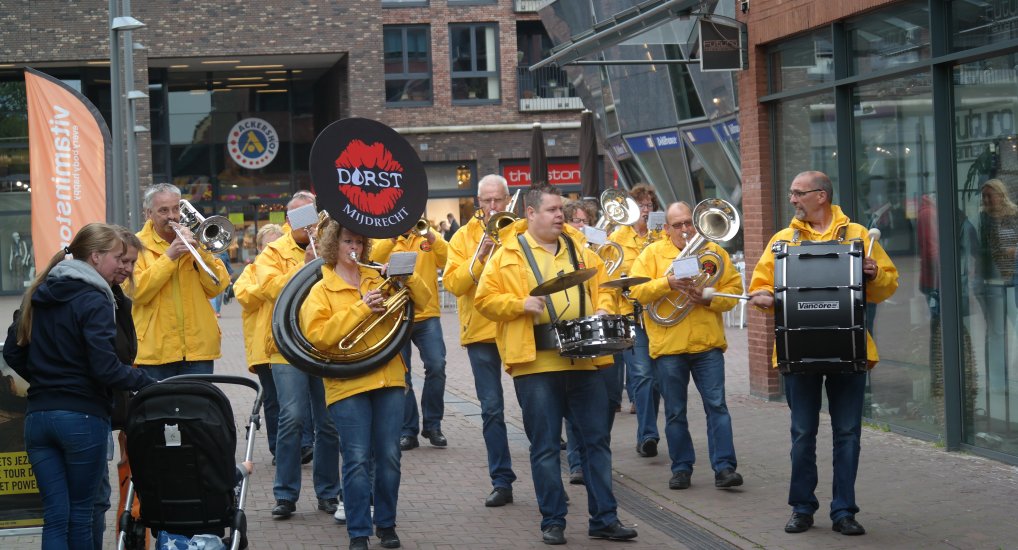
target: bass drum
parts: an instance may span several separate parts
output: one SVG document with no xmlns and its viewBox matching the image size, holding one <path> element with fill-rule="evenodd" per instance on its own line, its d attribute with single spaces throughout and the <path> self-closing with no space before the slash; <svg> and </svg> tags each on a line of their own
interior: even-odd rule
<svg viewBox="0 0 1018 550">
<path fill-rule="evenodd" d="M 558 335 L 561 346 L 560 355 L 573 358 L 589 358 L 610 355 L 633 347 L 635 339 L 635 328 L 631 319 L 621 315 L 604 315 L 602 316 L 589 316 L 571 320 L 561 321 L 555 324 L 555 329 Z"/>
<path fill-rule="evenodd" d="M 292 277 L 282 290 L 276 302 L 272 317 L 272 334 L 280 354 L 293 366 L 307 373 L 320 377 L 346 379 L 359 377 L 384 365 L 399 353 L 410 339 L 414 313 L 412 301 L 408 300 L 404 309 L 404 319 L 393 338 L 382 348 L 370 356 L 348 361 L 339 356 L 315 348 L 304 336 L 300 328 L 299 318 L 300 308 L 314 284 L 322 279 L 321 268 L 325 261 L 319 258 L 307 264 Z"/>
</svg>

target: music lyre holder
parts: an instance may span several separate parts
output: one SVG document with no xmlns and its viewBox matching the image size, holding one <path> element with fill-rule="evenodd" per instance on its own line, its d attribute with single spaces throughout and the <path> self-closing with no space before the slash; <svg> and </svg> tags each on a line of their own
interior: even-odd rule
<svg viewBox="0 0 1018 550">
<path fill-rule="evenodd" d="M 628 277 L 623 274 L 623 277 L 601 284 L 602 288 L 619 288 L 623 297 L 630 301 L 633 306 L 634 322 L 638 328 L 644 329 L 642 316 L 643 306 L 636 300 L 630 297 L 630 291 L 631 287 L 651 281 L 650 277 Z"/>
</svg>

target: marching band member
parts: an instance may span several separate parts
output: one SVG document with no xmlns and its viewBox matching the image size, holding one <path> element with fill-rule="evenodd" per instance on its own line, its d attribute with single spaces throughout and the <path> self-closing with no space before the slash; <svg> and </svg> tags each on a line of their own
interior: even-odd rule
<svg viewBox="0 0 1018 550">
<path fill-rule="evenodd" d="M 859 510 L 855 497 L 855 482 L 859 463 L 862 415 L 867 377 L 865 373 L 833 374 L 829 375 L 798 373 L 783 376 L 785 394 L 791 415 L 791 475 L 788 503 L 794 510 L 784 529 L 787 533 L 799 533 L 811 529 L 819 504 L 815 492 L 817 483 L 816 442 L 823 390 L 826 386 L 833 436 L 833 485 L 830 512 L 833 530 L 846 535 L 862 535 L 866 530 L 854 519 Z M 799 173 L 792 181 L 788 197 L 796 212 L 790 225 L 773 236 L 756 264 L 750 286 L 751 305 L 766 309 L 774 308 L 774 256 L 771 247 L 776 240 L 799 241 L 808 240 L 819 241 L 862 238 L 871 254 L 863 259 L 863 274 L 866 281 L 866 300 L 875 303 L 887 299 L 897 290 L 898 271 L 878 241 L 871 242 L 864 226 L 854 223 L 833 202 L 833 186 L 828 176 L 818 170 Z M 868 367 L 872 368 L 878 360 L 876 346 L 868 331 L 866 335 Z"/>
<path fill-rule="evenodd" d="M 532 297 L 528 293 L 542 281 L 598 263 L 594 253 L 577 245 L 571 238 L 563 236 L 562 198 L 556 189 L 542 182 L 529 188 L 525 197 L 526 219 L 517 221 L 502 231 L 500 247 L 485 266 L 475 296 L 475 305 L 481 314 L 496 322 L 496 341 L 507 370 L 513 379 L 531 449 L 530 454 L 535 489 L 542 516 L 542 540 L 548 544 L 565 544 L 566 495 L 560 474 L 560 442 L 563 419 L 568 415 L 583 439 L 590 519 L 588 533 L 591 537 L 625 541 L 637 537 L 636 531 L 623 525 L 618 519 L 611 477 L 611 455 L 605 411 L 608 407 L 606 391 L 597 373 L 596 360 L 562 358 L 555 344 L 552 321 L 573 319 L 584 316 L 589 309 L 604 314 L 598 285 L 606 280 L 603 267 L 594 279 L 547 297 Z"/>
<path fill-rule="evenodd" d="M 255 275 L 256 265 L 252 263 L 245 267 L 234 283 L 234 293 L 242 309 L 242 325 L 248 370 L 257 375 L 263 391 L 263 401 L 266 432 L 270 454 L 275 455 L 279 408 L 278 398 L 270 367 L 270 359 L 265 349 L 265 334 L 270 331 L 273 304 L 264 302 L 256 293 L 257 279 Z M 256 236 L 256 250 L 259 255 L 266 245 L 280 238 L 284 233 L 283 228 L 276 224 L 266 224 L 260 228 Z"/>
<path fill-rule="evenodd" d="M 138 341 L 137 365 L 146 369 L 149 375 L 159 380 L 181 374 L 212 374 L 213 361 L 221 356 L 221 332 L 209 299 L 223 292 L 231 281 L 223 261 L 207 251 L 184 228 L 182 236 L 178 236 L 171 224 L 180 222 L 180 191 L 176 186 L 164 183 L 151 186 L 145 192 L 143 202 L 147 221 L 137 235 L 144 245 L 136 263 L 134 273 L 136 285 L 131 296 Z M 184 242 L 185 237 L 219 279 L 218 285 L 199 268 Z"/>
<path fill-rule="evenodd" d="M 411 347 L 409 341 L 402 352 L 407 367 L 406 380 L 407 391 L 400 445 L 402 450 L 407 451 L 419 446 L 418 433 L 436 447 L 445 447 L 448 441 L 441 430 L 444 408 L 446 352 L 440 319 L 439 295 L 437 282 L 439 269 L 445 266 L 447 255 L 447 242 L 428 226 L 426 235 L 422 236 L 413 229 L 403 235 L 394 238 L 375 240 L 372 245 L 371 260 L 385 265 L 394 252 L 412 251 L 417 253 L 415 272 L 424 279 L 431 293 L 432 299 L 415 312 L 411 340 L 417 348 L 424 367 L 425 379 L 421 393 L 421 407 L 419 415 L 410 373 L 411 359 Z"/>
<path fill-rule="evenodd" d="M 637 324 L 634 348 L 615 354 L 615 362 L 621 379 L 624 367 L 627 379 L 626 386 L 631 402 L 636 406 L 637 422 L 636 451 L 642 457 L 653 457 L 657 455 L 657 447 L 660 438 L 657 423 L 661 395 L 660 384 L 649 353 L 649 344 L 646 330 Z M 609 240 L 619 245 L 623 252 L 623 261 L 615 273 L 631 275 L 632 266 L 637 257 L 646 247 L 649 240 L 658 237 L 652 234 L 647 225 L 649 213 L 660 208 L 654 188 L 642 182 L 630 189 L 630 195 L 636 202 L 640 210 L 640 216 L 633 226 L 620 225 L 609 236 Z M 617 291 L 617 305 L 620 315 L 633 315 L 633 305 Z M 616 401 L 622 403 L 620 390 Z"/>
<path fill-rule="evenodd" d="M 645 314 L 645 323 L 649 344 L 649 352 L 657 371 L 665 404 L 666 424 L 665 428 L 671 465 L 670 489 L 688 489 L 695 460 L 695 453 L 686 418 L 688 382 L 691 376 L 701 396 L 706 413 L 709 456 L 715 475 L 715 487 L 725 488 L 743 485 L 742 476 L 736 472 L 737 465 L 730 414 L 725 401 L 725 365 L 723 352 L 727 349 L 722 313 L 735 307 L 736 299 L 717 297 L 704 300 L 701 289 L 690 277 L 676 278 L 670 271 L 673 262 L 696 232 L 692 222 L 692 212 L 688 203 L 678 202 L 667 207 L 665 230 L 669 238 L 653 242 L 636 258 L 630 275 L 638 277 L 648 277 L 653 280 L 633 287 L 630 294 L 642 304 L 650 304 L 663 297 L 688 297 L 687 307 L 692 308 L 686 318 L 672 326 L 661 326 Z M 714 242 L 707 242 L 704 248 L 718 254 L 723 265 L 713 265 L 712 259 L 700 266 L 700 270 L 723 270 L 715 285 L 719 293 L 742 294 L 741 279 L 726 252 Z"/>
<path fill-rule="evenodd" d="M 279 405 L 279 415 L 276 436 L 276 472 L 273 492 L 277 502 L 271 512 L 273 518 L 288 519 L 295 510 L 301 487 L 301 438 L 304 425 L 313 421 L 315 428 L 313 477 L 319 510 L 332 514 L 338 511 L 340 490 L 338 433 L 325 407 L 325 392 L 321 378 L 308 374 L 287 363 L 279 352 L 270 330 L 266 332 L 265 343 Z M 307 228 L 295 228 L 288 233 L 267 245 L 254 262 L 256 285 L 250 289 L 252 294 L 271 308 L 285 285 L 307 262 L 315 258 Z M 302 206 L 315 203 L 315 196 L 308 191 L 298 191 L 287 205 L 288 212 Z"/>
<path fill-rule="evenodd" d="M 402 354 L 398 354 L 378 369 L 351 379 L 326 378 L 324 383 L 329 412 L 340 433 L 340 446 L 343 456 L 343 485 L 351 550 L 367 549 L 372 523 L 370 508 L 373 499 L 375 532 L 383 548 L 399 548 L 400 542 L 395 530 L 397 500 L 400 482 L 400 459 L 399 436 L 403 419 L 405 378 L 407 370 Z M 321 239 L 322 279 L 312 287 L 301 309 L 300 318 L 301 330 L 311 344 L 320 349 L 334 348 L 363 321 L 371 315 L 385 312 L 384 297 L 379 288 L 384 280 L 377 270 L 357 265 L 369 255 L 368 240 L 330 219 Z M 407 281 L 415 307 L 424 308 L 434 298 L 426 281 L 416 271 Z M 383 338 L 393 325 L 382 322 L 366 335 L 361 347 Z"/>
<path fill-rule="evenodd" d="M 506 179 L 491 173 L 478 182 L 478 202 L 483 218 L 474 217 L 457 231 L 449 242 L 447 261 L 443 275 L 443 287 L 457 297 L 457 307 L 460 323 L 460 344 L 466 348 L 474 379 L 476 393 L 481 407 L 482 433 L 486 448 L 489 473 L 493 488 L 484 503 L 488 507 L 498 507 L 513 502 L 512 484 L 517 478 L 513 471 L 504 416 L 504 399 L 502 387 L 502 360 L 495 342 L 496 325 L 475 310 L 474 295 L 486 260 L 493 249 L 494 243 L 485 233 L 485 227 L 492 214 L 506 209 L 510 199 Z"/>
</svg>

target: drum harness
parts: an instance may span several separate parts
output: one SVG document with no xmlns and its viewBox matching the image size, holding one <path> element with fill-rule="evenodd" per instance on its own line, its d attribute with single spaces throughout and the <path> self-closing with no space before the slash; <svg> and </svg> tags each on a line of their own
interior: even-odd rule
<svg viewBox="0 0 1018 550">
<path fill-rule="evenodd" d="M 550 298 L 547 302 L 551 323 L 534 325 L 535 350 L 558 350 L 560 346 L 557 333 L 554 326 L 559 320 L 558 315 Z M 542 284 L 544 280 L 530 247 L 523 234 L 518 234 L 517 238 L 525 256 L 534 274 L 538 285 Z M 580 269 L 575 246 L 571 239 L 563 235 L 560 239 L 565 241 L 571 263 L 575 270 Z M 584 282 L 580 291 L 580 317 L 586 316 L 585 305 L 586 287 Z"/>
</svg>

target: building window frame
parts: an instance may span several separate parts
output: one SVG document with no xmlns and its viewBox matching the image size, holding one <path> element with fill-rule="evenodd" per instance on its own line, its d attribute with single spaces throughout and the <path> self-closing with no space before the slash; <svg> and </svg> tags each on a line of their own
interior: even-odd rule
<svg viewBox="0 0 1018 550">
<path fill-rule="evenodd" d="M 427 80 L 427 99 L 423 100 L 407 99 L 390 100 L 389 96 L 385 98 L 385 106 L 398 108 L 407 107 L 432 106 L 434 101 L 434 70 L 432 58 L 431 33 L 429 25 L 383 25 L 383 37 L 387 31 L 397 30 L 401 31 L 402 57 L 402 65 L 403 71 L 398 73 L 385 73 L 384 78 L 387 85 L 390 81 L 404 81 Z M 424 30 L 424 42 L 426 46 L 427 72 L 414 72 L 410 70 L 410 55 L 408 46 L 409 32 Z M 385 53 L 383 48 L 383 65 Z"/>
<path fill-rule="evenodd" d="M 498 22 L 478 22 L 476 23 L 455 23 L 449 25 L 449 55 L 450 81 L 453 89 L 451 99 L 452 105 L 478 105 L 501 104 L 501 96 L 499 26 Z M 495 79 L 497 97 L 491 98 L 456 98 L 456 80 L 473 79 L 480 78 Z M 475 33 L 479 29 L 493 29 L 493 46 L 487 56 L 494 64 L 494 70 L 479 70 L 478 65 L 478 46 Z M 470 40 L 468 56 L 470 61 L 470 70 L 455 70 L 457 51 L 453 44 L 454 34 L 466 28 L 470 36 Z"/>
<path fill-rule="evenodd" d="M 381 7 L 385 9 L 394 8 L 407 8 L 428 7 L 430 1 L 426 0 L 381 0 Z"/>
</svg>

